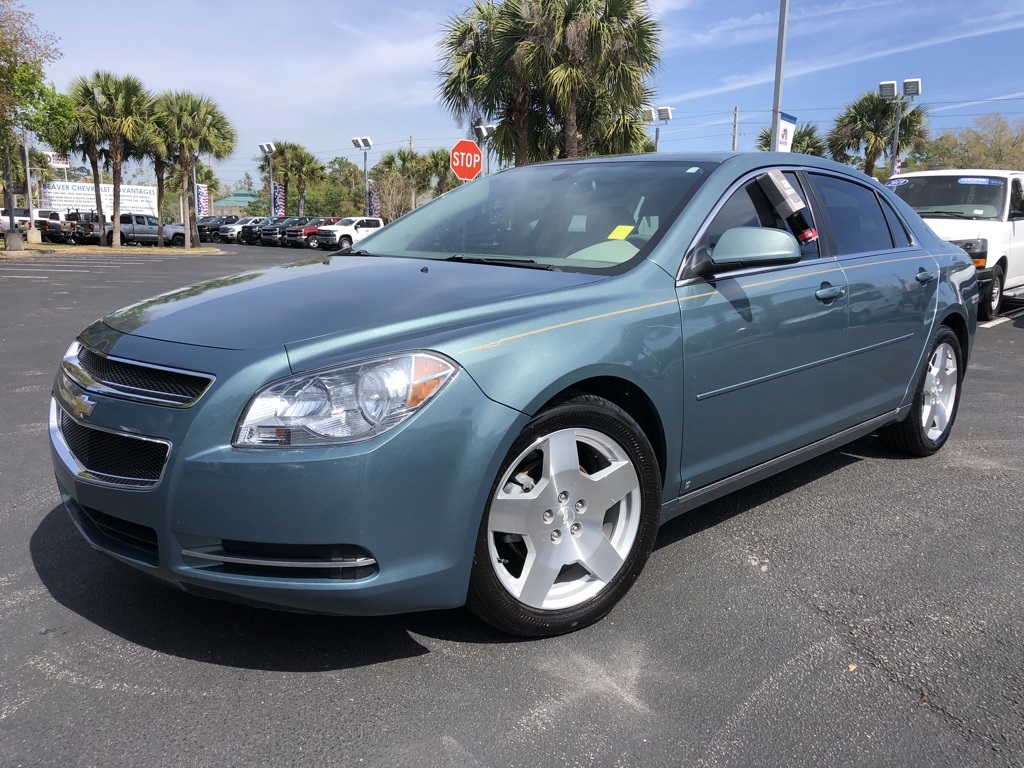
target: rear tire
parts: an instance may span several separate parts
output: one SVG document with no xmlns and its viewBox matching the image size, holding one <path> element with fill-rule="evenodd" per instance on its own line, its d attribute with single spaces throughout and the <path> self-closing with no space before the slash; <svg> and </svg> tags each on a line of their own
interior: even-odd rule
<svg viewBox="0 0 1024 768">
<path fill-rule="evenodd" d="M 177 247 L 183 247 L 184 245 L 185 239 L 183 234 L 174 234 L 171 239 L 171 245 Z"/>
<path fill-rule="evenodd" d="M 879 436 L 887 447 L 908 454 L 921 457 L 932 455 L 942 447 L 948 438 L 956 418 L 961 392 L 963 373 L 962 351 L 958 337 L 948 326 L 941 326 L 934 335 L 929 350 L 926 364 L 919 378 L 913 403 L 909 415 L 901 422 L 888 425 L 879 431 Z"/>
<path fill-rule="evenodd" d="M 1003 284 L 1004 276 L 1002 267 L 997 265 L 993 268 L 992 279 L 984 295 L 980 297 L 979 310 L 979 319 L 986 321 L 994 319 L 999 313 L 1003 295 Z"/>
</svg>

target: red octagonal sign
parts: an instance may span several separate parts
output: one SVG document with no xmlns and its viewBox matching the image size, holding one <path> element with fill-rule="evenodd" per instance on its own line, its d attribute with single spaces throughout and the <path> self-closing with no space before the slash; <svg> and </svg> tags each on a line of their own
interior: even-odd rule
<svg viewBox="0 0 1024 768">
<path fill-rule="evenodd" d="M 462 139 L 450 150 L 450 166 L 457 178 L 466 181 L 474 179 L 482 170 L 482 152 L 478 145 L 472 140 Z"/>
</svg>

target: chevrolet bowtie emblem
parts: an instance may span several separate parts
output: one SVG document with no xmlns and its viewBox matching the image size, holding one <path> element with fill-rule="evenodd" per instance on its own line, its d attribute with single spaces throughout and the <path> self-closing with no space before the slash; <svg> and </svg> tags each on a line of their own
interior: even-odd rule
<svg viewBox="0 0 1024 768">
<path fill-rule="evenodd" d="M 73 412 L 76 418 L 81 419 L 91 414 L 96 403 L 88 398 L 88 396 L 83 394 L 75 398 L 72 402 Z"/>
</svg>

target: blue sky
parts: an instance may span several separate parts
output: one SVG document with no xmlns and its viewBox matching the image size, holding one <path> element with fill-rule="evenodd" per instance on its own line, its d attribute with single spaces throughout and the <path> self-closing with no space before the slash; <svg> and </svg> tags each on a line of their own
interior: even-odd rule
<svg viewBox="0 0 1024 768">
<path fill-rule="evenodd" d="M 215 98 L 239 132 L 236 155 L 216 167 L 219 177 L 229 184 L 254 169 L 259 142 L 281 139 L 299 142 L 326 161 L 340 155 L 362 164 L 362 153 L 351 146 L 351 136 L 370 136 L 375 145 L 369 156 L 371 166 L 381 152 L 413 143 L 414 149 L 448 148 L 466 134 L 436 103 L 437 38 L 446 19 L 466 9 L 466 0 L 333 0 L 295 0 L 285 3 L 256 0 L 177 0 L 173 3 L 90 0 L 86 23 L 81 0 L 22 0 L 40 27 L 59 36 L 64 57 L 47 68 L 48 78 L 63 90 L 73 77 L 99 69 L 138 75 L 153 91 L 185 89 Z M 790 0 L 782 110 L 827 130 L 842 106 L 884 80 L 922 79 L 923 99 L 930 107 L 932 133 L 970 125 L 976 117 L 996 111 L 1012 122 L 1024 119 L 1024 0 Z M 733 108 L 739 107 L 739 149 L 752 149 L 759 129 L 771 121 L 780 1 L 776 0 L 649 0 L 663 31 L 662 64 L 655 81 L 656 104 L 675 107 L 675 120 L 661 127 L 661 151 L 726 150 L 731 147 Z"/>
</svg>

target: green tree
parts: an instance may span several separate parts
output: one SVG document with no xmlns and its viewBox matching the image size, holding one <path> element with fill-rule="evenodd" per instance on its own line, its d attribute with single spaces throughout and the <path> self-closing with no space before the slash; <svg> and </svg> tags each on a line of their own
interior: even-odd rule
<svg viewBox="0 0 1024 768">
<path fill-rule="evenodd" d="M 47 85 L 43 76 L 43 65 L 60 57 L 56 37 L 39 29 L 34 22 L 33 14 L 25 10 L 24 6 L 12 0 L 0 0 L 0 148 L 8 159 L 13 157 L 20 138 L 27 146 L 28 132 L 32 130 L 31 116 L 41 108 L 47 95 Z M 10 197 L 12 191 L 4 179 L 4 205 L 10 209 L 14 204 Z"/>
<path fill-rule="evenodd" d="M 451 168 L 449 151 L 444 149 L 435 149 L 424 154 L 421 158 L 424 174 L 433 188 L 434 194 L 439 196 L 458 185 L 459 181 Z"/>
<path fill-rule="evenodd" d="M 298 197 L 298 215 L 303 217 L 305 210 L 305 194 L 309 184 L 321 181 L 325 175 L 325 167 L 321 161 L 304 147 L 300 146 L 294 146 L 286 159 L 290 177 L 295 181 Z"/>
<path fill-rule="evenodd" d="M 79 76 L 70 83 L 68 95 L 74 109 L 74 117 L 67 125 L 65 131 L 52 146 L 55 150 L 82 157 L 88 161 L 93 177 L 96 211 L 102 231 L 105 220 L 101 191 L 100 159 L 105 140 L 102 131 L 100 120 L 100 114 L 102 110 L 102 98 L 99 91 L 99 77 L 101 73 L 97 71 L 90 76 Z"/>
<path fill-rule="evenodd" d="M 866 92 L 846 106 L 838 116 L 827 137 L 829 152 L 834 159 L 850 164 L 856 162 L 856 156 L 863 154 L 863 172 L 873 177 L 877 162 L 882 157 L 890 154 L 896 118 L 897 100 L 885 99 L 873 92 Z M 909 106 L 906 101 L 902 101 L 902 113 L 900 121 L 898 154 L 902 154 L 911 149 L 918 150 L 927 138 L 927 108 L 923 105 Z"/>
<path fill-rule="evenodd" d="M 794 131 L 790 151 L 824 158 L 828 153 L 826 143 L 819 133 L 816 125 L 812 123 L 804 123 L 798 125 Z M 755 147 L 759 151 L 769 151 L 772 143 L 771 126 L 765 126 L 760 129 Z"/>
<path fill-rule="evenodd" d="M 1024 120 L 1019 120 L 1012 124 L 999 114 L 991 113 L 976 119 L 971 127 L 943 131 L 938 137 L 924 143 L 920 151 L 909 158 L 908 168 L 921 169 L 976 168 L 1011 169 L 1024 168 Z"/>
<path fill-rule="evenodd" d="M 184 91 L 166 93 L 161 119 L 167 135 L 169 155 L 175 158 L 178 176 L 185 188 L 187 229 L 186 245 L 199 244 L 193 187 L 188 182 L 201 153 L 222 161 L 234 151 L 237 133 L 217 104 L 211 98 Z"/>
<path fill-rule="evenodd" d="M 142 154 L 147 138 L 147 132 L 152 135 L 149 113 L 152 106 L 153 98 L 140 79 L 132 75 L 118 76 L 105 72 L 99 72 L 96 76 L 96 86 L 99 99 L 98 121 L 100 134 L 106 141 L 113 177 L 113 206 L 112 219 L 115 224 L 112 229 L 111 247 L 120 248 L 120 229 L 117 225 L 120 215 L 120 202 L 123 166 L 126 161 Z"/>
<path fill-rule="evenodd" d="M 463 14 L 449 19 L 439 44 L 441 62 L 439 95 L 444 105 L 460 124 L 475 113 L 498 125 L 490 144 L 500 158 L 521 164 L 560 155 L 575 157 L 582 153 L 632 150 L 645 146 L 641 110 L 651 97 L 645 81 L 657 68 L 659 28 L 649 13 L 645 0 L 479 0 Z"/>
<path fill-rule="evenodd" d="M 176 160 L 171 154 L 171 138 L 167 128 L 167 118 L 166 111 L 169 94 L 165 92 L 156 96 L 153 101 L 149 123 L 143 137 L 140 142 L 143 154 L 152 160 L 157 187 L 158 232 L 157 245 L 164 246 L 164 234 L 163 230 L 167 172 L 174 166 Z"/>
</svg>

